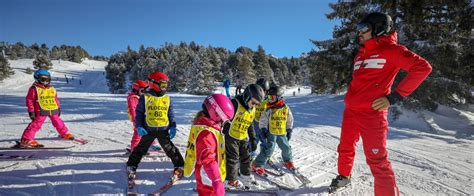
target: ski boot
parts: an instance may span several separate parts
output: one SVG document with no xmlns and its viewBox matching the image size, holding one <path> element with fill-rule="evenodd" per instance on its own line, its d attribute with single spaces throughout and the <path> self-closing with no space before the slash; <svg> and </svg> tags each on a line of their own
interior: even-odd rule
<svg viewBox="0 0 474 196">
<path fill-rule="evenodd" d="M 15 147 L 20 148 L 41 148 L 45 146 L 41 144 L 40 144 L 36 141 L 35 140 L 21 139 L 21 141 L 16 145 L 15 146 Z"/>
<path fill-rule="evenodd" d="M 75 139 L 73 135 L 71 133 L 67 133 L 65 134 L 60 136 L 61 138 L 69 140 L 74 140 Z"/>
<path fill-rule="evenodd" d="M 182 178 L 184 173 L 184 170 L 183 169 L 179 167 L 175 167 L 173 173 L 173 174 L 170 179 L 171 182 L 175 182 Z"/>
<path fill-rule="evenodd" d="M 296 169 L 294 166 L 293 162 L 289 161 L 287 162 L 285 162 L 284 165 L 287 169 L 292 170 L 292 171 Z"/>
<path fill-rule="evenodd" d="M 127 166 L 126 169 L 127 174 L 128 186 L 129 189 L 133 189 L 135 185 L 136 173 L 136 167 L 134 166 Z"/>
<path fill-rule="evenodd" d="M 244 184 L 239 180 L 227 180 L 225 183 L 225 189 L 230 190 L 248 190 L 249 188 L 250 187 L 244 186 Z"/>
<path fill-rule="evenodd" d="M 349 186 L 351 183 L 351 176 L 344 176 L 338 175 L 337 177 L 333 179 L 328 189 L 329 194 L 330 193 L 333 193 L 342 188 Z"/>
<path fill-rule="evenodd" d="M 255 165 L 257 164 L 252 164 L 252 171 L 257 174 L 260 175 L 266 175 L 266 172 L 264 168 L 263 167 L 259 167 Z"/>
<path fill-rule="evenodd" d="M 126 169 L 128 179 L 135 179 L 136 177 L 136 169 L 138 169 L 134 166 L 127 166 Z"/>
</svg>

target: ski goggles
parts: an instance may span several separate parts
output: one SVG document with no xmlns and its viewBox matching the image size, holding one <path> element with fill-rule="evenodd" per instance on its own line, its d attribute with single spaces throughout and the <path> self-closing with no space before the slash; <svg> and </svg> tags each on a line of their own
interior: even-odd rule
<svg viewBox="0 0 474 196">
<path fill-rule="evenodd" d="M 168 86 L 169 82 L 165 80 L 156 81 L 154 80 L 150 80 L 151 82 L 157 85 L 162 89 L 166 89 Z"/>
<path fill-rule="evenodd" d="M 41 82 L 50 82 L 51 80 L 51 78 L 49 77 L 40 77 L 38 80 Z"/>
<path fill-rule="evenodd" d="M 370 24 L 366 23 L 358 23 L 356 27 L 356 28 L 359 33 L 365 33 L 371 30 L 372 30 Z"/>
<path fill-rule="evenodd" d="M 274 101 L 279 99 L 281 97 L 274 95 L 267 95 L 266 99 L 267 98 L 269 100 Z"/>
</svg>

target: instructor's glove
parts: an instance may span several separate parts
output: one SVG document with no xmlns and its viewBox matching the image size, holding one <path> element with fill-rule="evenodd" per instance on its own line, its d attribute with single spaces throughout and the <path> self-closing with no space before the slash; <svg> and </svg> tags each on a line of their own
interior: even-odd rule
<svg viewBox="0 0 474 196">
<path fill-rule="evenodd" d="M 142 127 L 138 127 L 137 129 L 138 133 L 139 136 L 143 136 L 148 134 L 148 132 L 146 131 L 147 130 Z"/>
<path fill-rule="evenodd" d="M 176 133 L 176 127 L 171 127 L 169 130 L 170 139 L 173 139 L 175 137 Z"/>
<path fill-rule="evenodd" d="M 287 134 L 286 137 L 287 135 L 287 140 L 290 141 L 292 134 L 292 129 L 286 129 L 287 133 Z"/>
<path fill-rule="evenodd" d="M 28 112 L 29 116 L 31 120 L 35 120 L 36 116 L 35 112 Z"/>
<path fill-rule="evenodd" d="M 266 140 L 268 137 L 269 133 L 268 129 L 264 128 L 260 129 L 261 131 L 261 135 L 264 140 Z"/>
</svg>

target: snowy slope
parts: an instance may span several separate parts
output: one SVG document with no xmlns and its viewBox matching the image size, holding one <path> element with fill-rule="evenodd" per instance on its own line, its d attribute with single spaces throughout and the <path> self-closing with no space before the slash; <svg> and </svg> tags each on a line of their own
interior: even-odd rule
<svg viewBox="0 0 474 196">
<path fill-rule="evenodd" d="M 88 139 L 90 143 L 65 150 L 17 151 L 0 151 L 0 154 L 15 155 L 27 155 L 34 154 L 34 160 L 0 160 L 0 195 L 73 195 L 96 194 L 123 194 L 126 186 L 124 168 L 127 157 L 121 156 L 131 140 L 132 124 L 127 119 L 125 95 L 108 94 L 105 77 L 103 73 L 106 62 L 88 60 L 81 64 L 64 61 L 53 61 L 53 83 L 59 93 L 62 109 L 62 117 L 74 135 L 80 138 Z M 403 195 L 474 195 L 474 161 L 473 150 L 474 114 L 471 109 L 465 110 L 441 107 L 439 111 L 416 113 L 405 111 L 403 116 L 390 127 L 387 144 L 389 151 L 389 157 L 397 177 L 397 182 Z M 337 149 L 343 105 L 343 96 L 319 96 L 309 95 L 310 89 L 301 86 L 301 93 L 297 93 L 297 88 L 288 89 L 286 95 L 295 117 L 295 126 L 292 143 L 295 164 L 312 182 L 310 186 L 298 189 L 292 192 L 280 191 L 280 195 L 327 195 L 325 191 L 331 179 L 336 175 Z M 23 130 L 30 121 L 26 112 L 24 97 L 33 80 L 32 76 L 21 72 L 28 67 L 32 67 L 32 60 L 9 61 L 16 73 L 10 78 L 0 83 L 0 146 L 4 147 L 12 144 L 12 140 L 19 140 Z M 170 93 L 176 108 L 178 132 L 174 140 L 183 154 L 191 119 L 199 109 L 204 96 Z M 139 178 L 146 183 L 138 187 L 140 192 L 147 193 L 154 191 L 166 182 L 171 172 L 172 165 L 169 159 L 164 157 L 146 158 L 141 162 L 138 172 Z M 373 195 L 373 179 L 365 162 L 362 147 L 359 143 L 353 174 L 354 186 L 342 195 Z M 47 145 L 71 145 L 66 141 L 60 141 L 51 123 L 48 119 L 36 136 L 39 141 Z M 187 178 L 168 191 L 165 195 L 195 195 L 193 178 Z M 300 185 L 292 175 L 286 175 L 279 180 L 283 183 L 296 187 Z M 259 180 L 263 189 L 272 186 L 266 182 Z M 274 159 L 279 160 L 280 150 L 275 150 Z M 69 84 L 65 83 L 65 73 L 69 79 Z M 224 92 L 221 88 L 216 92 Z"/>
</svg>

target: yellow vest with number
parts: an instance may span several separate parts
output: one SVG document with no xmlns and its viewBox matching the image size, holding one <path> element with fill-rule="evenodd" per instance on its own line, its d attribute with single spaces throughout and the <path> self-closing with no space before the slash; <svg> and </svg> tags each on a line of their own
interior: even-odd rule
<svg viewBox="0 0 474 196">
<path fill-rule="evenodd" d="M 38 99 L 39 104 L 42 110 L 47 110 L 51 111 L 52 110 L 56 110 L 59 108 L 57 103 L 56 100 L 56 90 L 52 87 L 45 89 L 37 87 L 36 87 Z"/>
<path fill-rule="evenodd" d="M 218 163 L 220 174 L 222 181 L 224 181 L 226 177 L 225 149 L 225 141 L 223 136 L 220 131 L 208 126 L 204 125 L 193 125 L 191 128 L 190 133 L 188 137 L 188 142 L 186 150 L 185 158 L 184 171 L 184 176 L 188 177 L 192 175 L 194 171 L 197 157 L 196 152 L 196 139 L 198 138 L 199 134 L 206 130 L 210 131 L 215 137 L 218 145 L 217 149 L 218 151 Z"/>
<path fill-rule="evenodd" d="M 152 96 L 148 94 L 144 94 L 145 100 L 145 108 L 146 122 L 149 127 L 165 127 L 169 125 L 168 112 L 170 104 L 170 99 L 168 95 L 165 95 L 160 97 Z"/>
<path fill-rule="evenodd" d="M 266 108 L 266 103 L 267 105 L 268 100 L 263 100 L 265 101 L 260 102 L 260 104 L 256 106 L 255 119 L 255 121 L 259 122 L 261 116 L 263 112 Z"/>
<path fill-rule="evenodd" d="M 253 108 L 249 111 L 246 109 L 238 102 L 238 108 L 229 131 L 229 135 L 233 138 L 238 140 L 242 140 L 248 138 L 248 129 L 253 121 L 255 117 L 255 107 Z"/>
<path fill-rule="evenodd" d="M 286 104 L 284 107 L 276 109 L 272 109 L 270 114 L 269 125 L 270 133 L 276 135 L 284 135 L 287 133 L 286 130 L 286 126 L 288 115 L 288 108 L 289 108 Z"/>
</svg>

